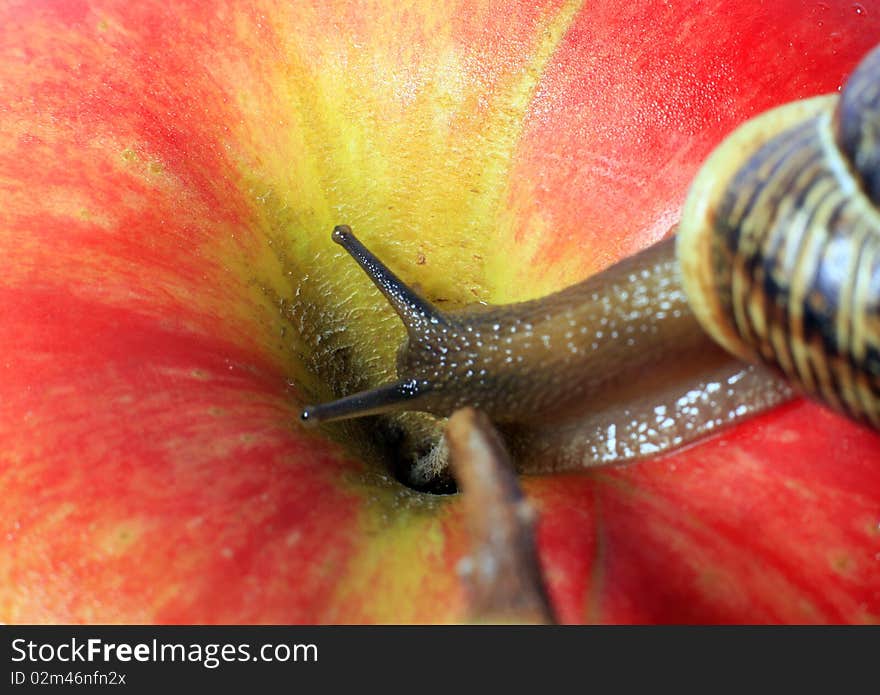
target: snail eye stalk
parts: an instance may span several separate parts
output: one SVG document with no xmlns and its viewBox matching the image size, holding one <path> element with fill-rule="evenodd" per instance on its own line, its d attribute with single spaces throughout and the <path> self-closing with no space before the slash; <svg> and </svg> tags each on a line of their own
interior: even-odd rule
<svg viewBox="0 0 880 695">
<path fill-rule="evenodd" d="M 339 225 L 333 229 L 332 240 L 343 247 L 361 267 L 399 316 L 410 333 L 416 332 L 426 324 L 436 324 L 443 321 L 442 313 L 429 302 L 421 297 L 400 279 L 356 238 L 350 227 L 346 225 Z"/>
<path fill-rule="evenodd" d="M 408 379 L 350 395 L 340 399 L 321 404 L 307 406 L 303 409 L 300 417 L 304 423 L 313 424 L 378 414 L 402 409 L 401 405 L 406 404 L 430 391 L 431 387 L 428 382 Z"/>
<path fill-rule="evenodd" d="M 402 320 L 410 336 L 419 335 L 430 325 L 446 323 L 442 313 L 403 282 L 383 263 L 361 243 L 347 225 L 340 225 L 333 228 L 332 239 L 347 251 L 381 292 Z M 431 391 L 433 384 L 423 379 L 403 378 L 399 381 L 350 395 L 327 403 L 306 406 L 301 413 L 301 419 L 304 423 L 313 424 L 378 414 L 412 407 L 413 402 Z"/>
</svg>

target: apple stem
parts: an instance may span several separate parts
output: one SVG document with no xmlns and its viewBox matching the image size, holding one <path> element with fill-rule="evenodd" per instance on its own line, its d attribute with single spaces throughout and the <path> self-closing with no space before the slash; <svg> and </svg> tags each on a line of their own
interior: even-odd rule
<svg viewBox="0 0 880 695">
<path fill-rule="evenodd" d="M 321 404 L 306 406 L 301 413 L 301 420 L 305 423 L 314 424 L 349 418 L 378 414 L 399 409 L 400 403 L 409 402 L 429 392 L 431 387 L 429 382 L 412 379 L 406 379 L 398 382 L 359 392 L 340 399 Z"/>
<path fill-rule="evenodd" d="M 534 530 L 537 514 L 522 492 L 509 454 L 499 434 L 485 414 L 469 407 L 454 411 L 444 431 L 450 454 L 450 465 L 457 484 L 463 495 L 462 503 L 472 539 L 471 554 L 459 563 L 459 571 L 466 583 L 470 600 L 471 620 L 484 623 L 554 623 L 554 615 L 539 562 Z"/>
</svg>

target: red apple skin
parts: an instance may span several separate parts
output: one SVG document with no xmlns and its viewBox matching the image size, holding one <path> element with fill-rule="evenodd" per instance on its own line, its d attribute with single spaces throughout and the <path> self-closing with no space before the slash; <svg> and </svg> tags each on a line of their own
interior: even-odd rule
<svg viewBox="0 0 880 695">
<path fill-rule="evenodd" d="M 408 492 L 356 448 L 295 424 L 305 394 L 323 393 L 312 368 L 324 358 L 315 336 L 331 336 L 372 384 L 386 376 L 400 327 L 326 238 L 333 223 L 348 221 L 404 269 L 420 254 L 428 260 L 418 280 L 431 297 L 509 301 L 535 296 L 586 276 L 667 233 L 700 161 L 736 124 L 774 104 L 836 89 L 864 53 L 880 39 L 880 6 L 875 2 L 601 0 L 583 5 L 498 2 L 489 7 L 379 4 L 306 8 L 304 4 L 45 2 L 5 3 L 0 10 L 0 507 L 0 618 L 5 622 L 449 622 L 469 619 L 455 565 L 469 546 L 458 500 Z M 877 622 L 880 617 L 880 437 L 805 402 L 796 402 L 684 451 L 628 467 L 524 479 L 525 490 L 541 512 L 539 552 L 555 609 L 564 622 Z"/>
</svg>

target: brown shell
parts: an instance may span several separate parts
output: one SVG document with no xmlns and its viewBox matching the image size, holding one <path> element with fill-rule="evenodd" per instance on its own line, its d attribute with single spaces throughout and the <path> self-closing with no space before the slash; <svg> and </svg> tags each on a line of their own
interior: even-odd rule
<svg viewBox="0 0 880 695">
<path fill-rule="evenodd" d="M 871 52 L 850 79 L 842 95 L 792 104 L 767 113 L 742 127 L 714 153 L 695 182 L 686 205 L 678 239 L 678 251 L 688 297 L 702 325 L 723 345 L 743 359 L 760 359 L 807 394 L 856 419 L 880 428 L 880 217 L 877 207 L 880 185 L 880 51 Z"/>
</svg>

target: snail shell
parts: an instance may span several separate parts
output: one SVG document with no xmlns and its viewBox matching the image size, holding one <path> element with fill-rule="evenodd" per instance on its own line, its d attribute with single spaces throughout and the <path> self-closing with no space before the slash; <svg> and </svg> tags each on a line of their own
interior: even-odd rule
<svg viewBox="0 0 880 695">
<path fill-rule="evenodd" d="M 821 97 L 786 105 L 765 114 L 741 127 L 712 154 L 693 184 L 680 224 L 677 247 L 687 299 L 704 329 L 725 348 L 745 361 L 763 361 L 781 372 L 796 388 L 857 420 L 880 428 L 880 189 L 880 47 L 871 52 L 852 75 L 841 96 Z"/>
</svg>

